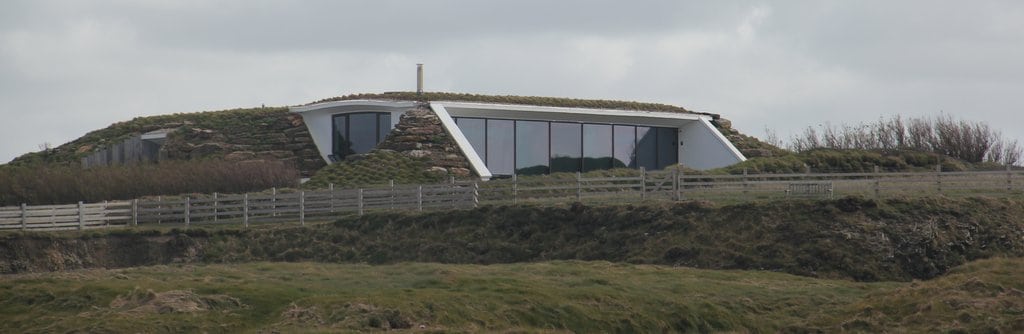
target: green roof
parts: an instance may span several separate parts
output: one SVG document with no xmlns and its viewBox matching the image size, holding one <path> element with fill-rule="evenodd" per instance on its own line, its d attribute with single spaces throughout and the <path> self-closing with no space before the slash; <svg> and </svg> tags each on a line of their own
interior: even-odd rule
<svg viewBox="0 0 1024 334">
<path fill-rule="evenodd" d="M 655 103 L 648 103 L 628 101 L 579 99 L 554 97 L 485 95 L 439 92 L 425 92 L 421 94 L 414 92 L 386 92 L 384 93 L 354 94 L 320 100 L 309 104 L 335 101 L 356 100 L 384 100 L 407 101 L 418 101 L 422 102 L 435 101 L 473 102 L 558 107 L 569 107 L 601 109 L 634 110 L 707 114 L 718 117 L 712 114 L 694 112 L 678 106 Z"/>
</svg>

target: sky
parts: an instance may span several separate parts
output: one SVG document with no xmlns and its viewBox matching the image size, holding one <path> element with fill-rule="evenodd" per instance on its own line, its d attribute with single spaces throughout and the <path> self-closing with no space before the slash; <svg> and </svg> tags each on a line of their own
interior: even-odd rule
<svg viewBox="0 0 1024 334">
<path fill-rule="evenodd" d="M 260 106 L 290 106 L 347 94 L 415 90 L 415 65 L 425 63 L 425 90 L 481 94 L 546 96 L 625 100 L 673 104 L 692 110 L 721 114 L 743 133 L 763 138 L 768 128 L 784 140 L 810 126 L 853 124 L 894 116 L 930 117 L 942 114 L 987 123 L 1011 139 L 1024 139 L 1024 1 L 899 1 L 849 0 L 766 1 L 448 0 L 427 1 L 111 0 L 82 1 L 4 0 L 0 5 L 0 163 L 48 145 L 57 146 L 111 124 L 142 116 Z"/>
</svg>

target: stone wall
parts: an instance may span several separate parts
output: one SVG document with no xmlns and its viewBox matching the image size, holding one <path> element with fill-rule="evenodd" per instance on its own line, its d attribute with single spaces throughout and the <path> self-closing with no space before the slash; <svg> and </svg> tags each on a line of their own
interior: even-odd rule
<svg viewBox="0 0 1024 334">
<path fill-rule="evenodd" d="M 279 161 L 296 166 L 303 176 L 309 176 L 325 165 L 300 115 L 289 113 L 254 124 L 216 129 L 205 129 L 186 124 L 169 134 L 167 140 L 161 149 L 161 158 L 181 160 L 217 157 L 232 161 Z"/>
<path fill-rule="evenodd" d="M 451 136 L 443 127 L 440 120 L 432 110 L 424 103 L 407 111 L 402 115 L 397 125 L 383 142 L 377 146 L 378 149 L 391 150 L 399 152 L 415 158 L 425 158 L 429 171 L 463 177 L 476 175 L 472 172 L 469 162 Z"/>
</svg>

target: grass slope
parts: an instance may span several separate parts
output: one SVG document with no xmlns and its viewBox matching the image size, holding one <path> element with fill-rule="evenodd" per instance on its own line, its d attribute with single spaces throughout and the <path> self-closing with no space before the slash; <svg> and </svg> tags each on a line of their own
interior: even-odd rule
<svg viewBox="0 0 1024 334">
<path fill-rule="evenodd" d="M 344 161 L 326 166 L 315 173 L 302 187 L 310 189 L 326 189 L 330 183 L 338 187 L 351 188 L 369 186 L 378 186 L 387 185 L 390 180 L 394 180 L 395 184 L 429 184 L 444 181 L 446 175 L 427 172 L 428 165 L 422 160 L 414 158 L 398 152 L 378 150 L 362 155 L 361 159 L 351 161 Z"/>
<path fill-rule="evenodd" d="M 134 135 L 160 129 L 176 129 L 186 126 L 215 130 L 234 129 L 238 131 L 255 131 L 280 121 L 288 116 L 288 109 L 283 107 L 268 107 L 186 113 L 140 117 L 127 121 L 115 123 L 105 128 L 92 131 L 79 138 L 48 151 L 34 152 L 20 156 L 11 161 L 10 165 L 35 166 L 46 164 L 77 165 L 81 158 L 96 150 L 102 149 L 107 145 L 116 144 Z"/>
<path fill-rule="evenodd" d="M 181 265 L 6 276 L 0 277 L 0 331 L 26 333 L 75 332 L 320 332 L 398 330 L 422 332 L 700 332 L 723 331 L 752 332 L 884 331 L 901 332 L 1008 332 L 1024 330 L 1022 259 L 998 259 L 975 262 L 955 270 L 951 275 L 922 283 L 862 283 L 807 278 L 761 271 L 718 271 L 645 265 L 569 261 L 481 266 L 414 263 L 376 266 L 305 263 L 253 263 L 238 265 Z"/>
</svg>

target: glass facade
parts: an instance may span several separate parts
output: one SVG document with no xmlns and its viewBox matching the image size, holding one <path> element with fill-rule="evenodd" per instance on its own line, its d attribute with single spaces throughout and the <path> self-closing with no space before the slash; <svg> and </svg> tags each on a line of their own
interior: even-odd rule
<svg viewBox="0 0 1024 334">
<path fill-rule="evenodd" d="M 644 168 L 650 170 L 662 169 L 678 162 L 678 134 L 676 128 L 648 127 L 644 126 L 517 120 L 456 117 L 455 121 L 472 146 L 494 175 L 510 175 L 514 173 L 524 175 L 563 172 L 582 172 L 613 168 Z"/>
<path fill-rule="evenodd" d="M 581 124 L 575 123 L 557 123 L 551 123 L 551 144 L 550 148 L 551 168 L 551 173 L 560 172 L 574 172 L 579 171 L 582 165 L 582 131 Z"/>
<path fill-rule="evenodd" d="M 391 113 L 351 113 L 334 115 L 332 125 L 333 138 L 332 143 L 332 160 L 340 160 L 351 154 L 359 154 L 368 152 L 385 139 L 391 128 Z"/>
</svg>

